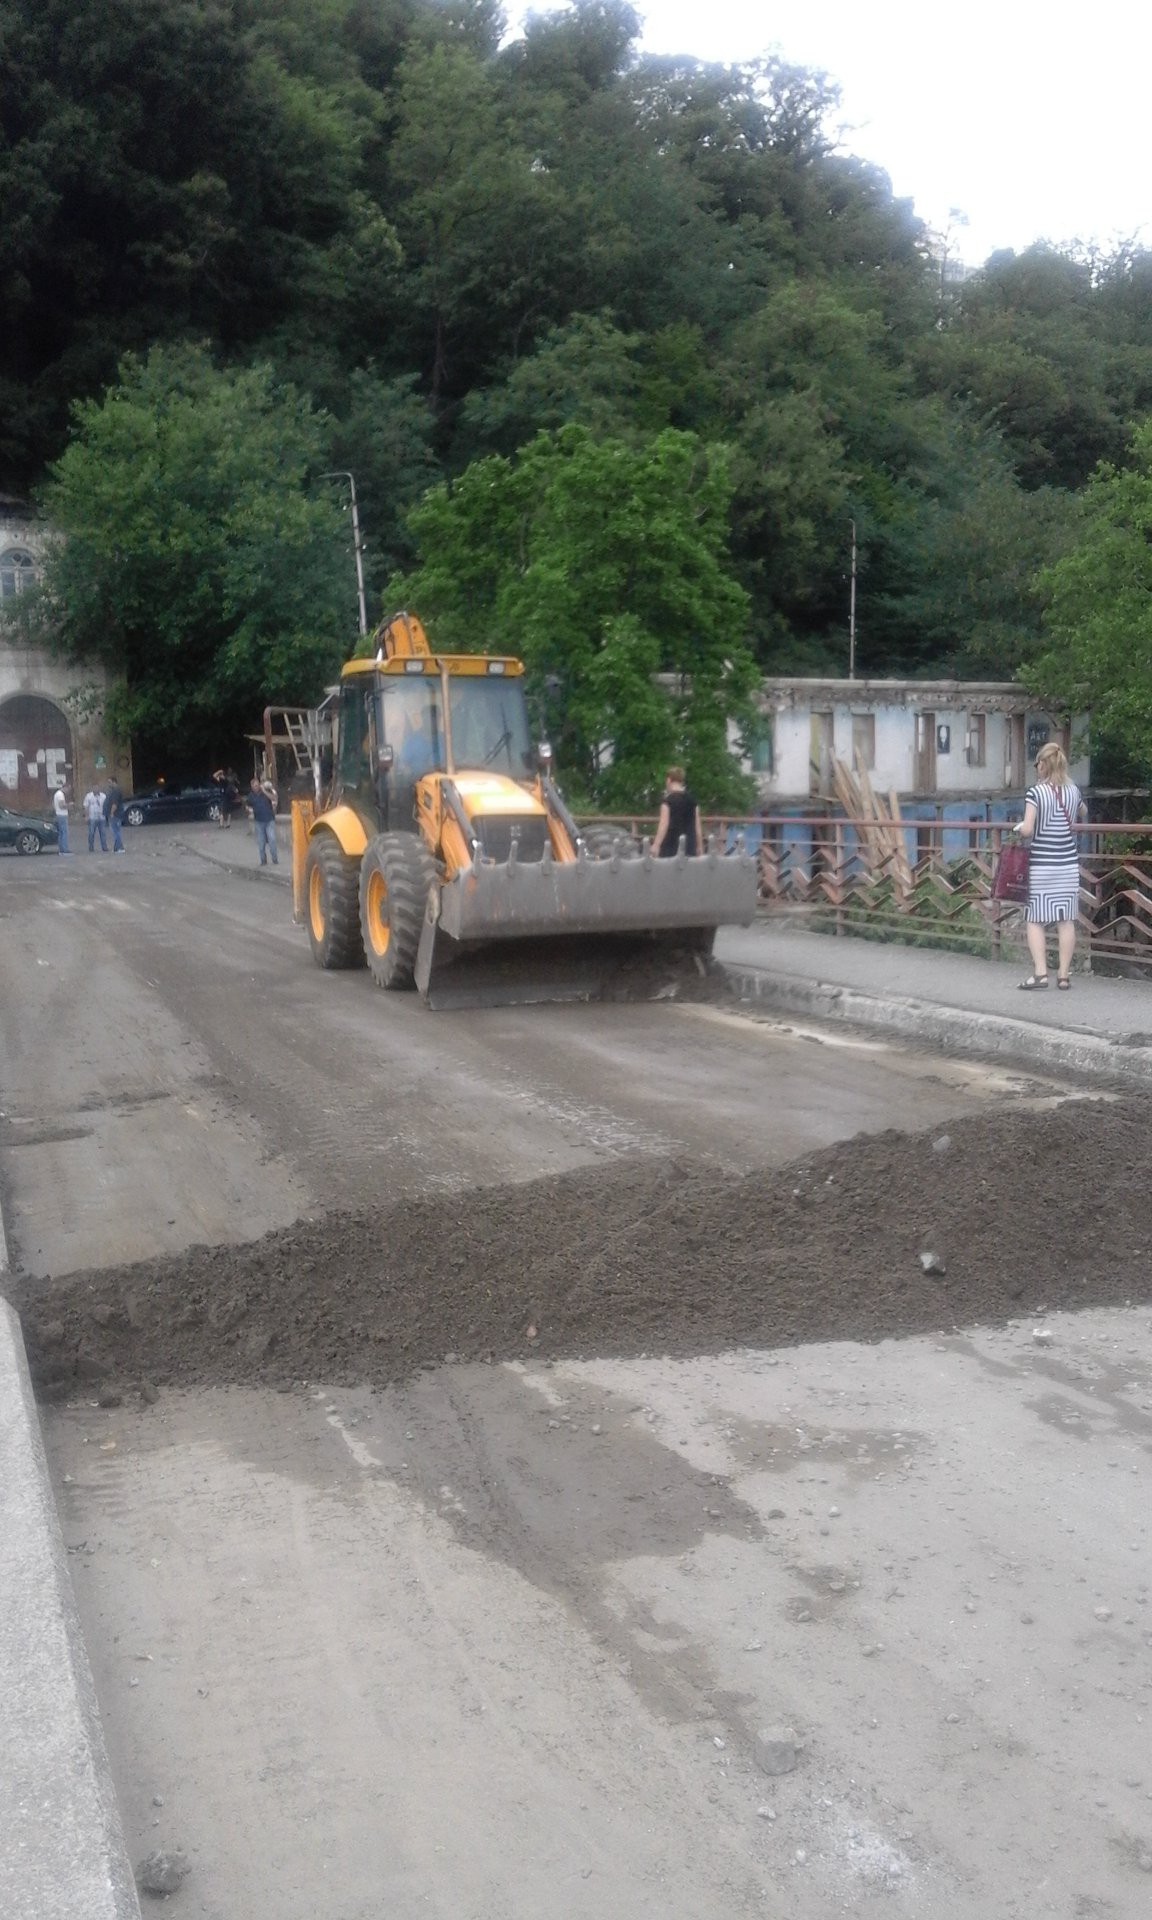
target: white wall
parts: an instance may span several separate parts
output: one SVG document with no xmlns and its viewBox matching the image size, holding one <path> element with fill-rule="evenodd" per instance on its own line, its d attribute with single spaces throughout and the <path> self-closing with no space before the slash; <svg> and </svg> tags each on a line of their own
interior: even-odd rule
<svg viewBox="0 0 1152 1920">
<path fill-rule="evenodd" d="M 970 708 L 962 705 L 913 706 L 898 702 L 854 702 L 816 697 L 814 710 L 833 713 L 833 753 L 853 767 L 853 714 L 871 713 L 875 727 L 875 764 L 868 772 L 874 788 L 910 796 L 917 792 L 916 763 L 917 711 L 934 712 L 936 728 L 950 728 L 950 751 L 936 754 L 936 793 L 981 796 L 1020 791 L 1031 782 L 1031 757 L 1027 749 L 1028 728 L 1043 724 L 1046 738 L 1060 733 L 1055 720 L 1036 709 L 1025 714 L 1024 780 L 1010 783 L 1010 716 L 982 707 L 976 699 Z M 774 739 L 774 773 L 756 775 L 764 800 L 808 800 L 812 705 L 800 702 L 763 716 L 772 723 Z M 967 750 L 971 713 L 985 712 L 985 749 L 983 765 L 969 765 Z M 1085 755 L 1072 763 L 1071 777 L 1086 786 L 1090 776 L 1089 759 Z M 1081 720 L 1073 734 L 1084 732 Z"/>
<path fill-rule="evenodd" d="M 93 687 L 103 694 L 109 681 L 102 663 L 88 663 L 78 666 L 45 649 L 31 647 L 0 626 L 0 703 L 13 695 L 33 695 L 56 702 L 68 718 L 72 743 L 71 761 L 65 769 L 68 785 L 81 792 L 101 773 L 115 771 L 124 783 L 131 784 L 131 759 L 126 747 L 116 745 L 109 737 L 99 716 L 78 722 L 69 711 L 69 697 L 79 689 Z M 12 548 L 20 548 L 38 556 L 42 543 L 35 530 L 22 520 L 0 515 L 0 555 Z M 0 704 L 0 735 L 3 729 L 3 708 Z"/>
</svg>

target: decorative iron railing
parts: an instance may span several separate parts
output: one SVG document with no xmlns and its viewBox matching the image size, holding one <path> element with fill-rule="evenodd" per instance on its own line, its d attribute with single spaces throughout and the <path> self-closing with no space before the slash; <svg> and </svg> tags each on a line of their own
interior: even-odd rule
<svg viewBox="0 0 1152 1920">
<path fill-rule="evenodd" d="M 998 853 L 1012 829 L 1009 820 L 951 819 L 938 812 L 934 816 L 886 821 L 793 813 L 707 817 L 704 831 L 724 852 L 733 851 L 739 837 L 758 862 L 761 913 L 789 915 L 825 932 L 981 954 L 994 959 L 1023 946 L 1023 909 L 992 900 L 991 885 Z M 1080 852 L 1080 942 L 1102 969 L 1152 968 L 1152 823 L 1087 822 L 1076 829 Z M 604 822 L 641 838 L 655 832 L 653 816 L 614 816 Z"/>
</svg>

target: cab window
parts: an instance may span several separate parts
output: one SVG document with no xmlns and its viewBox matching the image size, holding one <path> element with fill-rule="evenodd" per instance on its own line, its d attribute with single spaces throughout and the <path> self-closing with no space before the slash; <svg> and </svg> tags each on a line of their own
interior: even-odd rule
<svg viewBox="0 0 1152 1920">
<path fill-rule="evenodd" d="M 369 704 L 362 684 L 354 682 L 342 686 L 339 715 L 339 777 L 341 788 L 355 791 L 370 781 L 369 757 L 371 745 L 369 731 Z"/>
<path fill-rule="evenodd" d="M 432 771 L 444 769 L 444 752 L 439 680 L 430 675 L 383 679 L 381 686 L 383 740 L 393 749 L 393 773 L 399 784 L 410 784 Z"/>
<path fill-rule="evenodd" d="M 450 684 L 453 756 L 456 767 L 462 770 L 489 770 L 522 780 L 533 772 L 535 761 L 529 732 L 521 678 L 476 675 L 455 677 Z"/>
</svg>

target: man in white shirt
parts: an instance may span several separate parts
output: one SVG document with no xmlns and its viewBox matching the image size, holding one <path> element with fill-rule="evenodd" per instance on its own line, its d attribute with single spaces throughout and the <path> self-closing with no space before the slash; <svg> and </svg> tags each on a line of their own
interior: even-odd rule
<svg viewBox="0 0 1152 1920">
<path fill-rule="evenodd" d="M 68 805 L 64 786 L 59 784 L 54 791 L 53 807 L 58 833 L 58 852 L 67 856 L 70 852 L 68 841 Z"/>
<path fill-rule="evenodd" d="M 94 787 L 86 793 L 83 800 L 83 806 L 87 829 L 88 850 L 91 854 L 95 849 L 95 841 L 98 834 L 102 853 L 108 851 L 104 814 L 104 797 L 102 792 Z"/>
</svg>

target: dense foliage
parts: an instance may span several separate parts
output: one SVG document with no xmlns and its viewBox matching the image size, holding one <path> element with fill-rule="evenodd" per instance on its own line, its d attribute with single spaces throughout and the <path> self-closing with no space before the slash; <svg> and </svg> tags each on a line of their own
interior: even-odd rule
<svg viewBox="0 0 1152 1920">
<path fill-rule="evenodd" d="M 1083 500 L 1084 529 L 1080 541 L 1047 571 L 1044 584 L 1050 597 L 1047 649 L 1029 665 L 1029 678 L 1042 693 L 1072 710 L 1091 709 L 1097 727 L 1127 775 L 1144 786 L 1152 779 L 1152 421 L 1136 434 L 1129 467 L 1102 466 L 1090 482 Z"/>
<path fill-rule="evenodd" d="M 836 670 L 845 664 L 849 522 L 859 533 L 861 671 L 1006 673 L 1061 641 L 1041 635 L 1045 595 L 1081 535 L 1080 496 L 1100 461 L 1122 471 L 1133 427 L 1152 412 L 1152 255 L 1130 247 L 1107 259 L 1046 246 L 995 257 L 961 287 L 946 283 L 927 234 L 881 173 L 836 146 L 836 90 L 826 77 L 770 59 L 739 69 L 637 53 L 637 17 L 625 0 L 580 0 L 507 38 L 492 0 L 0 0 L 0 491 L 36 488 L 73 431 L 96 446 L 98 414 L 71 411 L 123 381 L 139 405 L 149 376 L 163 387 L 190 348 L 240 397 L 251 378 L 287 433 L 284 479 L 303 527 L 320 470 L 351 468 L 360 489 L 375 612 L 393 580 L 432 585 L 446 613 L 463 603 L 436 543 L 452 536 L 448 503 L 497 474 L 505 490 L 561 446 L 614 449 L 641 474 L 657 448 L 690 447 L 694 472 L 725 477 L 722 540 L 711 500 L 705 513 L 734 664 L 746 648 L 767 670 Z M 699 638 L 627 600 L 596 617 L 619 620 L 618 645 L 675 669 Z M 548 567 L 504 554 L 498 601 L 539 627 Z M 148 651 L 112 620 L 105 629 L 137 703 L 168 698 Z M 248 684 L 211 650 L 236 651 L 226 621 L 204 654 L 206 695 L 238 715 Z M 315 542 L 315 635 L 336 649 L 352 637 L 328 609 L 332 556 Z M 594 707 L 569 717 L 572 749 L 595 780 Z M 159 624 L 174 632 L 177 608 L 157 605 L 166 574 L 147 588 Z M 47 503 L 73 483 L 65 463 Z M 250 631 L 269 632 L 265 597 Z"/>
</svg>

